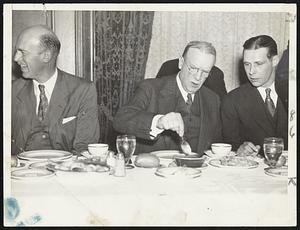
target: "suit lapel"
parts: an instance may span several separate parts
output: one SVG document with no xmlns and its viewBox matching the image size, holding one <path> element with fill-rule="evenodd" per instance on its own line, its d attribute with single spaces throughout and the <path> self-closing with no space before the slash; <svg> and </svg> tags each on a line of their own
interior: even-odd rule
<svg viewBox="0 0 300 230">
<path fill-rule="evenodd" d="M 32 120 L 35 115 L 36 107 L 36 98 L 34 94 L 33 83 L 31 80 L 26 80 L 24 86 L 17 96 L 18 103 L 17 101 L 17 105 L 21 108 L 15 112 L 21 112 L 20 121 L 17 121 L 22 123 L 23 124 L 18 127 L 22 127 L 20 131 L 22 135 L 24 143 L 25 143 L 28 131 L 29 132 L 31 128 L 31 126 Z"/>
<path fill-rule="evenodd" d="M 254 87 L 253 87 L 249 84 L 247 92 L 246 90 L 244 95 L 246 99 L 245 105 L 249 105 L 248 110 L 248 112 L 252 118 L 257 124 L 259 126 L 269 135 L 272 135 L 274 129 L 273 128 L 272 120 L 271 115 L 268 114 L 263 100 L 258 90 Z"/>
<path fill-rule="evenodd" d="M 174 111 L 179 96 L 181 96 L 178 86 L 177 87 L 176 77 L 173 76 L 173 77 L 165 81 L 164 82 L 159 94 L 158 105 L 158 109 L 159 113 L 164 114 Z"/>
<path fill-rule="evenodd" d="M 66 89 L 67 89 L 65 80 L 64 79 L 60 70 L 58 70 L 58 74 L 57 78 L 52 94 L 49 106 L 49 119 L 50 123 L 49 127 L 53 127 L 54 125 L 59 119 L 65 108 L 67 104 L 67 94 Z"/>
<path fill-rule="evenodd" d="M 200 88 L 201 89 L 197 92 L 199 98 L 198 103 L 200 114 L 200 126 L 198 142 L 197 151 L 198 153 L 202 153 L 204 149 L 201 148 L 205 147 L 205 144 L 209 135 L 205 135 L 205 131 L 208 130 L 206 124 L 210 124 L 209 123 L 207 115 L 207 111 L 204 108 L 204 102 L 203 97 L 200 90 L 202 89 Z M 195 99 L 196 97 L 197 95 L 195 95 Z"/>
</svg>

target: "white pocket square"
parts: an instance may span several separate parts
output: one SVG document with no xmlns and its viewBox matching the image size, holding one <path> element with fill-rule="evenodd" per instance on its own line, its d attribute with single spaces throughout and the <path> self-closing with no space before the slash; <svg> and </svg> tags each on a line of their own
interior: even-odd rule
<svg viewBox="0 0 300 230">
<path fill-rule="evenodd" d="M 63 124 L 64 124 L 76 118 L 76 116 L 70 116 L 72 117 L 63 118 L 62 123 Z"/>
</svg>

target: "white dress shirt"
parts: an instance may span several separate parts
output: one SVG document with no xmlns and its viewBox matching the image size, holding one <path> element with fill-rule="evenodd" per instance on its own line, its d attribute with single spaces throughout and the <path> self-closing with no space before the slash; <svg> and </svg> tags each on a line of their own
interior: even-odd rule
<svg viewBox="0 0 300 230">
<path fill-rule="evenodd" d="M 257 87 L 258 90 L 264 102 L 266 98 L 266 94 L 265 90 L 266 88 L 270 88 L 271 89 L 270 96 L 274 103 L 275 107 L 276 108 L 278 96 L 275 89 L 275 86 L 274 81 L 271 86 L 264 88 L 266 87 Z"/>
<path fill-rule="evenodd" d="M 36 114 L 38 114 L 38 107 L 40 100 L 40 91 L 38 87 L 40 84 L 45 86 L 45 93 L 48 100 L 48 104 L 50 104 L 50 101 L 53 90 L 57 79 L 57 69 L 56 69 L 54 74 L 44 83 L 42 84 L 38 82 L 35 80 L 33 80 L 34 89 L 34 93 L 36 97 L 37 104 L 36 105 Z"/>
<path fill-rule="evenodd" d="M 159 119 L 160 118 L 165 115 L 159 114 L 158 114 L 154 116 L 151 125 L 150 138 L 153 139 L 159 134 L 164 131 L 164 129 L 160 129 L 156 127 L 157 123 Z M 189 94 L 184 90 L 184 89 L 182 85 L 181 81 L 179 77 L 179 72 L 176 77 L 176 79 L 177 85 L 180 91 L 182 96 L 183 96 L 184 101 L 187 101 L 188 99 L 187 95 Z M 194 99 L 195 94 L 191 94 L 192 98 L 192 102 Z"/>
</svg>

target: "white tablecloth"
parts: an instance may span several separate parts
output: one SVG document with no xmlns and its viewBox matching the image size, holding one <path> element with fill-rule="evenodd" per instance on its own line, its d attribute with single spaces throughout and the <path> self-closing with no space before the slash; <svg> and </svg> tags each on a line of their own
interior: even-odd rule
<svg viewBox="0 0 300 230">
<path fill-rule="evenodd" d="M 65 226 L 104 225 L 152 225 L 216 226 L 223 225 L 238 225 L 242 226 L 253 225 L 288 225 L 293 223 L 293 216 L 289 216 L 287 185 L 288 181 L 269 176 L 264 173 L 265 166 L 261 161 L 259 167 L 252 169 L 227 169 L 210 166 L 203 170 L 200 177 L 192 179 L 168 179 L 154 175 L 155 169 L 134 168 L 126 171 L 126 177 L 115 177 L 106 173 L 57 173 L 54 177 L 38 181 L 26 181 L 11 180 L 11 195 L 16 198 L 20 206 L 20 213 L 18 220 L 25 220 L 35 215 L 39 216 L 40 220 L 32 225 L 38 226 L 53 225 Z"/>
</svg>

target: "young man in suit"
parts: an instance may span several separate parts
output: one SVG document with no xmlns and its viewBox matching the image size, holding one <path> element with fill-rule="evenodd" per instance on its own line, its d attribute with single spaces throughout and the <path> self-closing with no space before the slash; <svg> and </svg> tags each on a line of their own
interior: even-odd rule
<svg viewBox="0 0 300 230">
<path fill-rule="evenodd" d="M 99 128 L 97 106 L 97 95 L 95 86 L 91 83 L 62 71 L 55 66 L 60 49 L 60 42 L 55 34 L 47 26 L 38 25 L 23 30 L 19 36 L 16 45 L 16 52 L 14 56 L 14 60 L 21 68 L 23 77 L 14 81 L 12 87 L 12 154 L 14 155 L 23 151 L 49 149 L 53 149 L 69 151 L 78 154 L 87 150 L 87 145 L 90 143 L 98 142 L 99 134 Z"/>
<path fill-rule="evenodd" d="M 150 152 L 156 150 L 176 150 L 180 149 L 179 141 L 180 137 L 184 136 L 191 146 L 192 151 L 202 155 L 204 151 L 209 148 L 211 143 L 221 139 L 221 124 L 219 111 L 220 101 L 219 97 L 209 89 L 202 85 L 215 63 L 216 57 L 216 50 L 209 42 L 193 41 L 187 45 L 179 62 L 180 72 L 176 76 L 169 76 L 161 78 L 143 80 L 139 85 L 130 101 L 117 112 L 113 124 L 115 129 L 119 132 L 135 135 L 137 138 L 137 144 L 136 153 Z"/>
<path fill-rule="evenodd" d="M 277 89 L 278 85 L 275 79 L 275 69 L 278 63 L 277 47 L 276 43 L 270 36 L 264 35 L 249 38 L 244 44 L 243 59 L 244 66 L 249 82 L 230 92 L 224 99 L 221 106 L 221 114 L 223 129 L 223 135 L 224 141 L 232 144 L 234 150 L 241 154 L 257 154 L 262 147 L 264 138 L 273 136 L 283 138 L 285 149 L 287 149 L 288 133 L 288 125 L 287 114 L 282 97 Z"/>
</svg>

